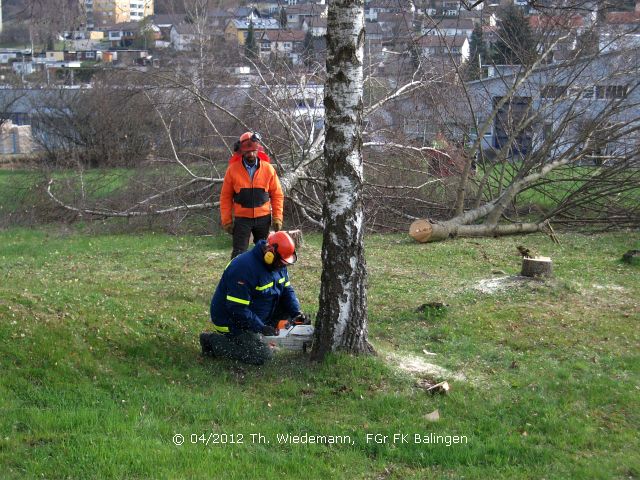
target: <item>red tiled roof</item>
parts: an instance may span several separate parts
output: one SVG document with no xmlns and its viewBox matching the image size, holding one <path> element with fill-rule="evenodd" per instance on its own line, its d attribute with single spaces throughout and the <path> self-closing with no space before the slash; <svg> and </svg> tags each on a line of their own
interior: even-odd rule
<svg viewBox="0 0 640 480">
<path fill-rule="evenodd" d="M 567 29 L 572 28 L 576 28 L 584 26 L 584 22 L 583 17 L 578 15 L 568 16 L 559 16 L 537 15 L 529 17 L 529 24 L 531 28 L 538 29 L 558 27 Z"/>
<path fill-rule="evenodd" d="M 309 28 L 326 28 L 327 26 L 327 20 L 326 18 L 316 17 L 310 17 L 305 20 L 305 21 Z"/>
<path fill-rule="evenodd" d="M 266 37 L 272 42 L 299 42 L 304 41 L 305 36 L 305 32 L 301 30 L 278 30 L 276 31 L 266 31 Z"/>
<path fill-rule="evenodd" d="M 446 45 L 450 47 L 462 47 L 467 37 L 463 35 L 448 36 L 430 35 L 426 35 L 419 38 L 417 44 L 423 47 L 433 47 L 444 46 Z"/>
<path fill-rule="evenodd" d="M 327 9 L 327 5 L 309 4 L 298 4 L 296 5 L 284 5 L 280 8 L 284 8 L 288 15 L 299 15 L 318 16 L 324 13 Z"/>
<path fill-rule="evenodd" d="M 611 12 L 606 15 L 606 23 L 611 24 L 631 24 L 640 23 L 640 12 Z"/>
<path fill-rule="evenodd" d="M 438 29 L 448 29 L 469 30 L 473 30 L 474 26 L 472 19 L 451 19 L 447 18 L 441 19 L 435 19 L 427 17 L 423 24 L 423 28 Z"/>
<path fill-rule="evenodd" d="M 381 23 L 386 22 L 409 23 L 411 22 L 411 15 L 403 13 L 396 13 L 382 12 L 377 14 L 377 20 Z"/>
</svg>

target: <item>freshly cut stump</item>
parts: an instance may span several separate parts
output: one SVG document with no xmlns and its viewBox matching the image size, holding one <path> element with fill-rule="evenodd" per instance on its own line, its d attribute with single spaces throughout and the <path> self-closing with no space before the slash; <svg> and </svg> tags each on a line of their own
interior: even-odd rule
<svg viewBox="0 0 640 480">
<path fill-rule="evenodd" d="M 286 231 L 291 237 L 294 242 L 295 246 L 296 249 L 302 246 L 304 242 L 303 241 L 303 234 L 301 230 L 297 229 L 295 230 L 290 230 Z M 252 244 L 254 240 L 253 235 L 251 232 L 250 236 L 249 243 Z M 273 233 L 272 229 L 269 233 Z"/>
<path fill-rule="evenodd" d="M 303 234 L 301 230 L 297 229 L 295 230 L 290 230 L 286 232 L 292 237 L 292 238 L 295 244 L 295 247 L 298 248 L 303 245 Z"/>
<path fill-rule="evenodd" d="M 553 275 L 552 268 L 552 260 L 548 257 L 534 257 L 532 258 L 524 257 L 522 263 L 521 275 L 528 277 L 550 277 Z"/>
</svg>

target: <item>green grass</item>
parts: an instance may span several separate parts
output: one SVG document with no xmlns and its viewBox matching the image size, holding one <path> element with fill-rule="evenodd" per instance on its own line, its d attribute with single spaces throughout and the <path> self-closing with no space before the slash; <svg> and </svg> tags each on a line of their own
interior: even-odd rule
<svg viewBox="0 0 640 480">
<path fill-rule="evenodd" d="M 35 173 L 22 170 L 18 171 L 0 169 L 0 215 L 13 211 L 19 207 L 24 199 L 25 193 L 32 189 L 41 177 Z"/>
<path fill-rule="evenodd" d="M 60 196 L 59 190 L 62 190 L 62 195 L 68 194 L 64 186 L 56 188 L 62 182 L 74 180 L 85 184 L 85 193 L 89 199 L 105 199 L 115 194 L 127 186 L 133 174 L 132 170 L 122 169 L 111 169 L 105 170 L 93 169 L 88 171 L 81 177 L 77 173 L 69 171 L 54 172 L 53 177 L 58 184 L 54 188 L 54 192 Z M 45 182 L 45 174 L 36 171 L 20 170 L 0 170 L 0 205 L 8 211 L 14 210 L 21 207 L 32 207 L 32 196 L 37 185 Z M 78 192 L 82 191 L 79 187 Z"/>
<path fill-rule="evenodd" d="M 60 190 L 65 188 L 60 186 L 61 183 L 67 181 L 76 183 L 75 190 L 82 192 L 80 185 L 84 184 L 84 191 L 88 198 L 94 200 L 105 199 L 117 193 L 128 186 L 134 174 L 134 170 L 123 168 L 116 168 L 100 169 L 96 168 L 87 170 L 81 174 L 77 172 L 69 170 L 62 170 L 54 172 L 52 176 L 56 183 L 57 188 L 54 187 L 54 192 L 58 195 Z"/>
<path fill-rule="evenodd" d="M 640 247 L 638 233 L 585 236 L 562 234 L 560 247 L 542 236 L 415 244 L 403 236 L 367 236 L 370 338 L 380 354 L 374 357 L 331 356 L 323 365 L 310 364 L 304 356 L 282 352 L 267 367 L 249 367 L 228 360 L 200 358 L 197 335 L 208 327 L 208 304 L 219 275 L 229 259 L 229 237 L 173 237 L 162 235 L 104 235 L 64 234 L 52 229 L 29 230 L 13 229 L 0 233 L 0 464 L 3 478 L 399 478 L 634 478 L 640 476 L 639 406 L 639 268 L 619 261 L 625 250 Z M 519 272 L 518 243 L 554 258 L 555 278 L 486 295 L 473 288 L 479 280 Z M 430 396 L 415 385 L 419 375 L 402 372 L 387 358 L 390 353 L 421 358 L 466 376 L 464 381 L 445 375 L 453 387 L 449 396 Z M 320 274 L 320 238 L 310 234 L 290 275 L 306 311 L 316 312 Z M 278 444 L 277 433 L 350 436 L 354 445 Z M 393 434 L 465 435 L 468 442 L 462 445 L 393 443 Z M 203 445 L 210 433 L 242 436 L 243 443 Z M 367 434 L 388 435 L 387 443 L 366 442 Z M 433 424 L 423 417 L 438 408 L 441 420 Z M 432 301 L 447 304 L 441 309 L 417 308 Z M 178 432 L 187 440 L 179 447 L 171 441 Z M 252 442 L 261 434 L 271 444 Z"/>
<path fill-rule="evenodd" d="M 168 178 L 180 179 L 186 175 L 181 167 L 163 165 L 159 167 L 149 167 L 139 170 L 132 168 L 95 168 L 87 169 L 81 172 L 68 169 L 60 169 L 48 173 L 55 182 L 52 190 L 57 197 L 72 202 L 78 202 L 83 194 L 89 202 L 112 200 L 120 194 L 129 190 L 140 190 L 149 191 L 151 185 L 160 184 Z M 24 192 L 32 192 L 38 184 L 45 181 L 45 173 L 35 170 L 0 170 L 0 205 L 4 205 L 5 209 L 15 209 L 21 205 L 30 206 L 28 200 L 24 198 Z M 206 166 L 194 166 L 191 171 L 205 175 L 209 174 Z M 158 192 L 150 190 L 153 194 Z"/>
<path fill-rule="evenodd" d="M 590 178 L 596 177 L 607 171 L 608 167 L 598 168 L 591 166 L 584 166 L 569 165 L 555 169 L 546 175 L 543 182 L 526 189 L 517 195 L 515 202 L 518 207 L 529 207 L 534 206 L 542 210 L 552 210 L 568 197 L 581 189 Z M 513 180 L 521 166 L 520 162 L 495 165 L 488 183 L 489 189 L 494 196 Z M 624 208 L 634 208 L 640 201 L 640 189 L 636 186 L 619 195 L 610 195 L 609 200 Z M 628 172 L 619 173 L 619 180 L 621 184 L 632 184 L 633 180 L 629 178 Z M 479 173 L 481 177 L 483 173 L 481 168 Z M 606 181 L 613 181 L 611 177 Z M 636 179 L 635 185 L 639 184 Z"/>
</svg>

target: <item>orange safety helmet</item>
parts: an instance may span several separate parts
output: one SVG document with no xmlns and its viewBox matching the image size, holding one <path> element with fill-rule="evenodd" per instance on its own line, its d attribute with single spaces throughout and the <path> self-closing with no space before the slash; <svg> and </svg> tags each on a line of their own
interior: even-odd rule
<svg viewBox="0 0 640 480">
<path fill-rule="evenodd" d="M 265 255 L 265 259 L 266 263 L 271 264 L 275 261 L 274 257 L 278 257 L 286 264 L 294 264 L 297 260 L 297 255 L 295 249 L 295 243 L 289 234 L 284 231 L 278 231 L 270 234 L 267 239 L 268 249 L 267 253 Z M 271 261 L 266 260 L 269 253 L 272 253 Z"/>
<path fill-rule="evenodd" d="M 254 132 L 246 132 L 241 135 L 239 139 L 236 143 L 233 150 L 241 153 L 245 153 L 251 151 L 259 151 L 261 147 L 261 138 L 259 134 Z"/>
</svg>

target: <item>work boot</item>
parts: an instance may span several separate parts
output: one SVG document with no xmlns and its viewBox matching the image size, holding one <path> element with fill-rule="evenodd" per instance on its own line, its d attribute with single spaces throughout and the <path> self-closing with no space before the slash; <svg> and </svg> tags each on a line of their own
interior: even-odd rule
<svg viewBox="0 0 640 480">
<path fill-rule="evenodd" d="M 209 356 L 213 357 L 214 356 L 212 348 L 210 343 L 210 339 L 211 333 L 206 332 L 202 333 L 201 333 L 199 338 L 203 356 Z"/>
</svg>

